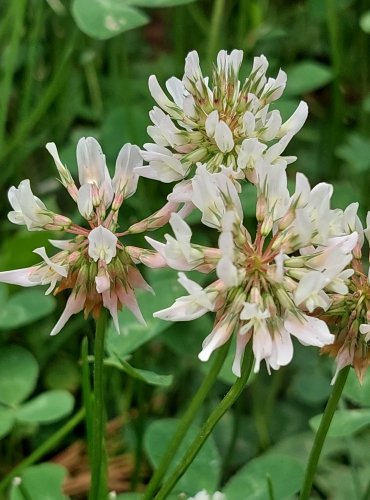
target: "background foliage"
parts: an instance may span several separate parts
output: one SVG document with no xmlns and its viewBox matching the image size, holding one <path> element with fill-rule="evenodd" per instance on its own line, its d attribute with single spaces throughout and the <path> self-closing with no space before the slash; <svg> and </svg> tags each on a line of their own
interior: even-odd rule
<svg viewBox="0 0 370 500">
<path fill-rule="evenodd" d="M 111 168 L 121 146 L 127 141 L 141 145 L 147 141 L 148 112 L 154 104 L 147 89 L 147 78 L 154 73 L 162 83 L 172 75 L 182 77 L 184 57 L 191 48 L 199 51 L 205 74 L 209 72 L 218 49 L 242 48 L 245 52 L 244 72 L 251 66 L 253 55 L 266 54 L 273 77 L 281 66 L 288 74 L 288 87 L 278 106 L 286 118 L 302 98 L 309 102 L 310 114 L 305 127 L 290 144 L 288 153 L 299 157 L 289 170 L 293 179 L 295 169 L 305 172 L 312 184 L 325 180 L 335 185 L 334 206 L 343 207 L 353 201 L 360 201 L 363 217 L 369 209 L 370 153 L 369 123 L 370 119 L 370 12 L 364 0 L 303 0 L 292 3 L 286 0 L 197 0 L 19 0 L 0 3 L 0 270 L 29 266 L 38 261 L 32 251 L 57 235 L 19 230 L 7 221 L 7 189 L 24 178 L 30 178 L 35 192 L 55 211 L 78 218 L 76 210 L 56 180 L 53 163 L 43 146 L 50 141 L 57 142 L 62 160 L 76 173 L 75 148 L 79 136 L 94 135 L 101 143 Z M 192 323 L 169 324 L 152 318 L 152 312 L 168 305 L 181 293 L 173 272 L 155 270 L 146 275 L 156 291 L 155 298 L 139 297 L 149 329 L 142 328 L 125 310 L 120 317 L 123 333 L 119 338 L 112 328 L 107 339 L 107 418 L 117 423 L 110 425 L 110 487 L 119 491 L 141 491 L 173 429 L 209 366 L 196 360 L 202 341 L 212 324 L 208 316 Z M 317 351 L 297 345 L 291 365 L 269 376 L 262 370 L 235 407 L 221 422 L 194 464 L 180 482 L 173 498 L 181 492 L 191 495 L 206 487 L 210 492 L 221 488 L 230 500 L 239 500 L 246 490 L 250 499 L 267 499 L 269 481 L 276 499 L 291 498 L 298 490 L 312 435 L 328 394 L 333 362 L 319 357 Z M 4 476 L 63 426 L 82 405 L 80 344 L 85 335 L 91 344 L 93 325 L 75 316 L 55 339 L 49 337 L 50 329 L 63 308 L 65 297 L 45 297 L 39 289 L 20 290 L 0 285 L 0 475 Z M 316 480 L 315 498 L 358 499 L 369 498 L 368 467 L 370 436 L 370 377 L 361 389 L 354 376 L 350 378 Z M 9 495 L 14 500 L 39 497 L 40 477 L 51 498 L 83 498 L 86 491 L 86 454 L 77 455 L 76 445 L 85 432 L 79 417 L 68 432 L 36 460 L 56 460 L 20 470 L 22 483 L 14 482 Z M 171 187 L 142 179 L 136 196 L 128 200 L 121 223 L 124 228 L 159 208 Z M 200 413 L 200 421 L 233 383 L 230 354 L 217 384 Z M 198 242 L 212 243 L 212 236 L 193 219 Z M 252 191 L 245 190 L 245 214 L 252 215 L 254 208 Z M 85 468 L 71 466 L 76 455 Z M 121 498 L 138 498 L 132 493 Z"/>
</svg>

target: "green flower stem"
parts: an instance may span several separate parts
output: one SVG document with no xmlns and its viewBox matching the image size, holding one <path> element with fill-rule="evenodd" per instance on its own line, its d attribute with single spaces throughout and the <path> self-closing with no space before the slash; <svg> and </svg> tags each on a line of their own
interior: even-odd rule
<svg viewBox="0 0 370 500">
<path fill-rule="evenodd" d="M 207 59 L 208 67 L 211 67 L 212 61 L 218 48 L 220 41 L 220 34 L 222 21 L 224 14 L 225 0 L 215 0 L 213 5 L 213 9 L 211 21 L 210 32 L 208 42 L 208 50 Z"/>
<path fill-rule="evenodd" d="M 3 491 L 13 478 L 20 474 L 22 470 L 38 461 L 44 456 L 55 448 L 63 438 L 67 436 L 84 418 L 86 409 L 82 408 L 56 432 L 26 458 L 22 461 L 6 475 L 0 484 L 0 492 Z"/>
<path fill-rule="evenodd" d="M 221 418 L 236 401 L 244 389 L 249 377 L 253 363 L 253 358 L 251 345 L 249 345 L 244 359 L 241 376 L 233 385 L 220 403 L 213 411 L 202 427 L 198 434 L 188 449 L 184 457 L 165 483 L 155 498 L 155 500 L 162 500 L 166 499 L 176 484 L 191 464 L 216 425 Z"/>
<path fill-rule="evenodd" d="M 82 395 L 85 411 L 85 422 L 87 438 L 87 443 L 88 455 L 90 466 L 92 465 L 92 455 L 93 439 L 92 435 L 93 421 L 93 396 L 90 379 L 90 366 L 88 356 L 88 340 L 86 336 L 82 341 L 81 350 L 82 374 Z"/>
<path fill-rule="evenodd" d="M 93 440 L 92 453 L 93 457 L 91 470 L 92 478 L 89 500 L 100 500 L 107 497 L 106 492 L 102 491 L 104 479 L 106 476 L 104 469 L 105 460 L 104 459 L 105 452 L 103 442 L 104 444 L 104 387 L 103 372 L 104 366 L 103 362 L 104 358 L 104 349 L 105 333 L 107 321 L 107 310 L 102 308 L 98 319 L 96 323 L 95 344 L 94 355 L 94 395 L 92 439 Z"/>
<path fill-rule="evenodd" d="M 159 464 L 148 485 L 144 495 L 144 500 L 151 500 L 160 483 L 167 471 L 182 441 L 202 404 L 210 390 L 214 384 L 225 360 L 229 347 L 229 343 L 220 348 L 216 354 L 214 362 L 195 395 L 186 411 L 182 417 L 175 433 Z"/>
<path fill-rule="evenodd" d="M 322 449 L 332 420 L 348 376 L 350 368 L 350 366 L 347 366 L 340 371 L 338 375 L 329 398 L 314 440 L 313 446 L 311 450 L 301 491 L 299 499 L 302 500 L 309 500 L 315 473 Z"/>
</svg>

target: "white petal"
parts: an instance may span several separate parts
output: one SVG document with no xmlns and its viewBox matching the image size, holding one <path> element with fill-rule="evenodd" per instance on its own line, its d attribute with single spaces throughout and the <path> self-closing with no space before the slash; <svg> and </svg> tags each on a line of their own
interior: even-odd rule
<svg viewBox="0 0 370 500">
<path fill-rule="evenodd" d="M 208 137 L 212 138 L 215 135 L 216 127 L 219 122 L 219 118 L 218 111 L 214 109 L 208 116 L 205 122 L 205 129 Z"/>
<path fill-rule="evenodd" d="M 302 100 L 295 111 L 292 115 L 281 127 L 279 132 L 279 136 L 281 137 L 288 133 L 296 134 L 302 127 L 306 120 L 308 115 L 308 108 L 307 104 Z"/>
<path fill-rule="evenodd" d="M 125 144 L 119 152 L 116 163 L 115 174 L 112 181 L 112 185 L 115 193 L 122 192 L 124 198 L 126 199 L 135 193 L 137 186 L 139 175 L 135 168 L 142 166 L 143 162 L 142 156 L 140 154 L 140 149 L 136 146 L 129 144 Z"/>
<path fill-rule="evenodd" d="M 12 284 L 21 286 L 26 287 L 30 287 L 35 286 L 41 283 L 36 281 L 32 281 L 28 278 L 33 271 L 37 270 L 37 266 L 33 266 L 31 267 L 25 268 L 0 272 L 0 283 Z"/>
<path fill-rule="evenodd" d="M 335 337 L 330 332 L 328 327 L 325 322 L 317 318 L 306 315 L 302 313 L 300 319 L 288 312 L 284 322 L 284 326 L 289 333 L 297 338 L 304 345 L 310 345 L 320 347 L 331 344 L 334 342 Z"/>
<path fill-rule="evenodd" d="M 105 169 L 106 165 L 105 158 L 100 145 L 93 137 L 88 137 L 86 138 L 81 138 L 78 143 L 76 152 L 79 175 L 79 180 L 81 186 L 87 183 L 95 183 L 99 188 L 105 179 Z"/>
<path fill-rule="evenodd" d="M 41 248 L 37 248 L 32 252 L 42 257 L 43 259 L 51 269 L 52 269 L 57 273 L 64 277 L 67 277 L 68 273 L 68 266 L 65 266 L 59 265 L 54 262 L 47 256 L 46 252 L 45 247 L 39 247 Z"/>
<path fill-rule="evenodd" d="M 88 236 L 89 243 L 88 250 L 89 255 L 96 263 L 99 259 L 103 261 L 108 265 L 116 255 L 117 247 L 116 247 L 118 239 L 111 231 L 102 226 L 98 226 L 91 231 Z"/>
<path fill-rule="evenodd" d="M 79 188 L 77 196 L 77 203 L 78 209 L 80 213 L 85 219 L 89 220 L 93 213 L 94 208 L 93 203 L 92 184 L 86 183 Z"/>
<path fill-rule="evenodd" d="M 215 133 L 214 137 L 217 145 L 221 152 L 226 153 L 231 151 L 234 147 L 234 142 L 232 132 L 228 126 L 225 122 L 221 120 L 216 126 Z"/>
</svg>

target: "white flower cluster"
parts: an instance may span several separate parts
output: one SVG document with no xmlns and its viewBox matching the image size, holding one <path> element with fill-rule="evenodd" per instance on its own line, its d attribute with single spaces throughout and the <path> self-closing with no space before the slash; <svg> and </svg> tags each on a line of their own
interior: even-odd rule
<svg viewBox="0 0 370 500">
<path fill-rule="evenodd" d="M 236 332 L 237 340 L 233 371 L 240 376 L 243 353 L 248 342 L 252 342 L 256 372 L 264 360 L 269 371 L 289 363 L 293 355 L 292 335 L 303 344 L 321 347 L 337 358 L 338 370 L 347 364 L 353 364 L 361 378 L 370 361 L 370 291 L 369 278 L 362 269 L 360 259 L 364 235 L 369 239 L 370 229 L 363 229 L 357 215 L 357 205 L 353 204 L 343 211 L 329 208 L 333 187 L 323 182 L 312 188 L 304 175 L 297 172 L 295 189 L 292 194 L 288 191 L 286 167 L 297 158 L 283 154 L 294 135 L 302 128 L 307 116 L 307 105 L 302 101 L 291 117 L 283 123 L 280 113 L 269 106 L 283 94 L 287 76 L 281 69 L 275 79 L 266 77 L 268 62 L 264 56 L 256 57 L 249 75 L 242 81 L 239 76 L 243 52 L 235 49 L 229 54 L 222 49 L 218 55 L 212 79 L 204 77 L 200 68 L 198 54 L 194 51 L 187 56 L 182 81 L 172 76 L 166 84 L 170 99 L 159 85 L 155 76 L 149 78 L 149 89 L 158 106 L 149 113 L 152 123 L 147 132 L 154 141 L 142 150 L 127 143 L 117 157 L 115 173 L 111 180 L 100 145 L 93 138 L 81 139 L 76 147 L 80 188 L 76 185 L 69 171 L 61 162 L 55 144 L 49 143 L 47 148 L 53 157 L 62 183 L 76 203 L 89 228 L 78 226 L 66 217 L 53 213 L 32 193 L 28 179 L 9 189 L 9 200 L 13 208 L 8 217 L 15 224 L 26 225 L 29 230 L 60 230 L 74 235 L 74 239 L 51 242 L 60 252 L 49 259 L 44 248 L 35 249 L 43 262 L 31 268 L 0 272 L 0 281 L 24 286 L 49 285 L 47 293 L 72 289 L 66 308 L 52 332 L 57 334 L 71 315 L 83 310 L 97 317 L 102 306 L 108 308 L 118 331 L 117 311 L 124 305 L 143 321 L 134 293 L 135 288 L 151 289 L 135 266 L 140 262 L 152 267 L 168 266 L 179 271 L 179 281 L 188 293 L 168 308 L 154 314 L 158 318 L 174 321 L 189 321 L 210 312 L 215 314 L 214 328 L 203 343 L 199 358 L 205 361 Z M 176 183 L 164 206 L 147 218 L 132 225 L 124 233 L 117 233 L 118 212 L 124 200 L 135 193 L 139 176 Z M 218 246 L 212 249 L 192 242 L 192 231 L 185 219 L 195 208 L 200 211 L 202 224 L 219 231 Z M 174 235 L 165 235 L 165 243 L 146 237 L 155 251 L 123 245 L 118 237 L 159 228 L 169 221 Z M 257 192 L 255 233 L 250 232 L 243 223 L 242 182 L 251 181 Z M 213 274 L 209 284 L 203 288 L 184 273 L 193 270 Z M 335 316 L 336 336 L 331 333 L 325 319 Z"/>
<path fill-rule="evenodd" d="M 286 75 L 281 69 L 276 78 L 267 78 L 268 61 L 263 55 L 254 59 L 252 70 L 247 78 L 241 82 L 238 77 L 243 55 L 242 50 L 234 50 L 229 54 L 222 49 L 218 55 L 212 81 L 202 75 L 197 52 L 193 51 L 187 57 L 185 63 L 185 72 L 182 80 L 172 77 L 165 83 L 172 100 L 168 98 L 159 85 L 154 74 L 149 78 L 149 89 L 159 107 L 154 107 L 150 114 L 153 126 L 148 127 L 148 133 L 155 143 L 145 144 L 141 155 L 149 164 L 138 169 L 140 175 L 165 182 L 179 181 L 188 175 L 197 162 L 203 162 L 210 172 L 217 172 L 226 167 L 230 167 L 235 177 L 248 179 L 253 182 L 255 178 L 254 172 L 255 164 L 262 159 L 268 163 L 286 165 L 296 159 L 295 157 L 281 156 L 293 136 L 300 130 L 306 119 L 308 111 L 306 103 L 301 102 L 292 116 L 283 124 L 279 110 L 269 110 L 269 106 L 281 96 L 286 84 Z"/>
<path fill-rule="evenodd" d="M 140 175 L 165 182 L 178 181 L 168 198 L 169 203 L 185 204 L 180 211 L 171 215 L 170 222 L 175 236 L 165 235 L 166 243 L 147 238 L 169 266 L 179 271 L 179 281 L 189 294 L 177 299 L 171 307 L 155 313 L 158 318 L 174 321 L 189 321 L 211 311 L 215 314 L 214 328 L 205 340 L 199 358 L 206 361 L 215 349 L 228 341 L 234 331 L 238 337 L 233 372 L 240 376 L 241 362 L 246 344 L 251 340 L 255 359 L 255 372 L 259 370 L 261 360 L 265 361 L 269 372 L 289 363 L 293 354 L 292 335 L 303 344 L 318 346 L 337 356 L 337 370 L 355 360 L 354 349 L 348 349 L 348 324 L 342 327 L 343 340 L 331 333 L 324 319 L 339 312 L 340 318 L 347 317 L 343 312 L 348 305 L 348 297 L 353 297 L 354 338 L 366 356 L 361 355 L 362 363 L 369 358 L 367 345 L 370 340 L 370 297 L 368 279 L 356 269 L 353 258 L 363 242 L 363 232 L 353 203 L 344 211 L 329 208 L 333 187 L 323 182 L 312 189 L 306 177 L 298 172 L 294 194 L 290 194 L 287 188 L 286 166 L 297 158 L 283 155 L 286 147 L 305 122 L 308 111 L 306 103 L 301 102 L 291 117 L 284 123 L 278 110 L 270 110 L 270 105 L 282 95 L 286 84 L 286 75 L 281 69 L 275 79 L 266 77 L 268 62 L 264 56 L 256 57 L 249 75 L 241 82 L 239 75 L 243 54 L 241 50 L 219 51 L 212 81 L 201 73 L 198 54 L 194 51 L 187 56 L 182 80 L 172 77 L 166 83 L 170 99 L 159 85 L 155 76 L 149 78 L 149 89 L 158 106 L 149 113 L 153 124 L 147 129 L 154 143 L 144 145 L 142 157 L 148 164 L 135 169 Z M 183 218 L 194 208 L 200 210 L 202 223 L 219 231 L 218 248 L 208 248 L 192 243 L 192 231 Z M 253 237 L 243 224 L 242 183 L 247 180 L 254 184 L 257 190 L 256 231 Z M 215 272 L 215 278 L 205 289 L 187 277 L 182 271 Z M 358 305 L 359 295 L 363 305 L 360 315 Z"/>
<path fill-rule="evenodd" d="M 153 252 L 135 247 L 123 246 L 115 233 L 117 225 L 118 212 L 124 200 L 136 192 L 138 176 L 134 169 L 142 165 L 142 159 L 138 147 L 127 143 L 121 150 L 117 158 L 115 176 L 111 179 L 100 145 L 93 137 L 81 138 L 77 146 L 77 159 L 80 187 L 76 186 L 71 174 L 61 161 L 54 143 L 47 144 L 47 148 L 53 157 L 62 183 L 76 202 L 80 213 L 87 221 L 90 228 L 85 228 L 72 223 L 70 219 L 52 212 L 32 193 L 29 180 L 22 181 L 18 187 L 11 187 L 8 193 L 8 197 L 13 209 L 8 216 L 10 221 L 16 224 L 25 225 L 30 231 L 43 230 L 58 230 L 75 235 L 74 238 L 66 240 L 50 240 L 50 244 L 62 251 L 49 258 L 44 247 L 38 248 L 33 251 L 43 259 L 41 263 L 27 268 L 0 272 L 0 282 L 24 286 L 49 285 L 46 293 L 57 293 L 65 289 L 72 289 L 64 311 L 52 330 L 51 335 L 57 334 L 72 315 L 84 310 L 85 315 L 92 313 L 94 317 L 98 316 L 102 306 L 109 310 L 116 328 L 119 333 L 117 312 L 123 305 L 132 311 L 139 321 L 145 323 L 137 303 L 134 290 L 140 288 L 152 291 L 139 272 L 135 264 L 141 261 L 152 267 L 164 266 L 163 260 Z"/>
<path fill-rule="evenodd" d="M 349 234 L 346 230 L 349 213 L 330 209 L 331 185 L 323 183 L 311 189 L 305 176 L 297 173 L 295 193 L 289 195 L 285 170 L 281 165 L 268 169 L 262 164 L 256 168 L 258 198 L 257 207 L 257 227 L 254 239 L 244 225 L 237 184 L 223 173 L 210 173 L 203 165 L 199 166 L 193 179 L 194 192 L 204 193 L 197 206 L 201 210 L 203 223 L 220 231 L 218 248 L 208 248 L 192 244 L 190 226 L 174 212 L 169 220 L 175 236 L 166 235 L 165 245 L 147 237 L 147 241 L 155 248 L 172 268 L 182 271 L 197 269 L 203 271 L 213 269 L 217 279 L 204 288 L 180 273 L 179 281 L 189 294 L 178 299 L 171 307 L 155 313 L 156 317 L 173 321 L 189 321 L 211 311 L 215 313 L 215 326 L 205 341 L 199 359 L 207 361 L 214 350 L 225 343 L 235 331 L 237 335 L 237 346 L 233 369 L 234 373 L 240 377 L 241 361 L 246 344 L 252 339 L 255 361 L 255 372 L 259 370 L 261 361 L 265 360 L 268 370 L 276 369 L 291 362 L 293 351 L 291 336 L 295 336 L 303 344 L 321 347 L 335 340 L 324 321 L 310 315 L 318 308 L 325 311 L 330 307 L 332 293 L 344 294 L 348 292 L 347 281 L 354 271 L 346 268 L 352 259 L 352 252 L 359 236 L 355 230 Z"/>
</svg>

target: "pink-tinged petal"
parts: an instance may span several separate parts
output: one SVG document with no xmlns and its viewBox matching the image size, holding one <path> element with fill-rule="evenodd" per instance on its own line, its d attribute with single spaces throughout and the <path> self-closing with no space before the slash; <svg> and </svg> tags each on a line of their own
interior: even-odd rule
<svg viewBox="0 0 370 500">
<path fill-rule="evenodd" d="M 236 351 L 232 367 L 232 372 L 238 377 L 242 376 L 241 375 L 241 365 L 244 354 L 245 348 L 252 335 L 252 330 L 250 329 L 246 334 L 240 335 L 237 336 Z"/>
<path fill-rule="evenodd" d="M 127 274 L 127 279 L 130 285 L 133 289 L 138 288 L 143 289 L 150 292 L 150 293 L 154 294 L 154 292 L 152 288 L 145 280 L 141 274 L 136 268 L 132 267 L 130 267 Z"/>
<path fill-rule="evenodd" d="M 103 303 L 104 307 L 108 309 L 111 315 L 113 322 L 114 325 L 118 334 L 120 334 L 120 328 L 118 320 L 117 305 L 117 300 L 118 302 L 117 296 L 114 291 L 110 290 L 102 292 Z"/>
<path fill-rule="evenodd" d="M 97 293 L 101 293 L 105 292 L 110 289 L 110 280 L 108 275 L 104 274 L 103 274 L 95 277 L 95 279 L 96 289 Z"/>
<path fill-rule="evenodd" d="M 128 246 L 124 248 L 136 264 L 140 262 L 147 266 L 151 268 L 160 268 L 167 267 L 167 264 L 165 260 L 159 253 L 132 246 Z"/>
<path fill-rule="evenodd" d="M 33 271 L 34 271 L 39 267 L 35 266 L 25 268 L 0 272 L 0 282 L 8 284 L 12 284 L 21 286 L 26 287 L 30 287 L 35 286 L 41 284 L 41 281 L 31 281 L 29 278 Z"/>
<path fill-rule="evenodd" d="M 83 308 L 85 303 L 86 297 L 85 293 L 80 292 L 76 294 L 72 292 L 67 301 L 66 306 L 61 316 L 49 335 L 53 336 L 60 332 L 72 315 L 79 313 Z"/>
<path fill-rule="evenodd" d="M 202 345 L 203 349 L 199 354 L 198 357 L 201 361 L 208 361 L 208 360 L 215 349 L 225 344 L 232 334 L 235 326 L 235 321 L 230 321 L 228 317 L 226 321 L 225 317 L 224 320 L 219 321 L 211 333 L 207 336 Z"/>
<path fill-rule="evenodd" d="M 284 326 L 289 333 L 294 336 L 304 345 L 310 345 L 320 347 L 331 344 L 334 342 L 335 337 L 330 332 L 328 327 L 325 322 L 317 318 L 312 317 L 302 313 L 300 318 L 298 318 L 292 314 L 288 313 L 284 322 Z"/>
<path fill-rule="evenodd" d="M 119 301 L 131 311 L 140 323 L 146 326 L 146 322 L 141 312 L 136 298 L 133 291 L 129 286 L 126 290 L 121 286 L 117 286 L 116 291 Z"/>
</svg>

